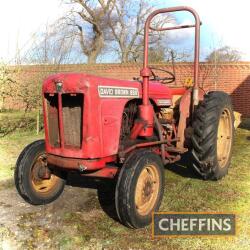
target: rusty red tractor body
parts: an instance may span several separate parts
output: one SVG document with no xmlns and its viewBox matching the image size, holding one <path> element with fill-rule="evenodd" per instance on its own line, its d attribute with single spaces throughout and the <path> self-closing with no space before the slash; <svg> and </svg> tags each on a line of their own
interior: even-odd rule
<svg viewBox="0 0 250 250">
<path fill-rule="evenodd" d="M 158 209 L 163 195 L 164 181 L 163 165 L 177 161 L 184 152 L 191 151 L 190 159 L 195 170 L 205 179 L 218 179 L 224 176 L 227 172 L 230 162 L 233 139 L 233 114 L 230 99 L 227 94 L 220 92 L 205 92 L 199 85 L 199 50 L 200 28 L 201 23 L 198 14 L 190 7 L 176 7 L 156 10 L 148 17 L 145 25 L 144 50 L 144 62 L 140 75 L 142 79 L 133 81 L 104 78 L 80 73 L 72 73 L 52 75 L 44 81 L 42 92 L 43 102 L 45 141 L 38 141 L 26 147 L 18 159 L 15 176 L 18 191 L 27 201 L 33 204 L 42 204 L 50 202 L 57 198 L 63 190 L 65 173 L 69 171 L 76 171 L 82 175 L 96 177 L 116 179 L 115 201 L 118 216 L 125 225 L 136 228 L 145 226 L 150 223 L 151 213 Z M 174 81 L 175 77 L 171 72 L 165 71 L 169 76 L 159 78 L 155 73 L 157 69 L 151 68 L 148 64 L 149 31 L 153 30 L 163 31 L 195 27 L 194 72 L 194 82 L 192 87 L 178 87 L 169 84 Z M 157 14 L 184 11 L 190 12 L 194 16 L 195 24 L 157 29 L 151 26 L 151 21 Z M 25 161 L 30 156 L 29 164 Z"/>
</svg>

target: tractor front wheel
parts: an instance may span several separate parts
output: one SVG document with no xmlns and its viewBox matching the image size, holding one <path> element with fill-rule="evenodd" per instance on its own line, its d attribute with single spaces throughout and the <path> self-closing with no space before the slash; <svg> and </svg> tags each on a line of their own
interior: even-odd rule
<svg viewBox="0 0 250 250">
<path fill-rule="evenodd" d="M 15 184 L 18 192 L 23 199 L 31 204 L 36 205 L 40 205 L 49 203 L 53 201 L 58 198 L 64 189 L 65 184 L 65 180 L 62 178 L 61 173 L 57 173 L 51 169 L 49 169 L 46 163 L 46 159 L 45 146 L 44 140 L 38 140 L 28 145 L 21 153 L 17 161 L 15 171 Z"/>
<path fill-rule="evenodd" d="M 162 200 L 164 189 L 164 168 L 160 157 L 152 152 L 147 150 L 142 150 L 133 153 L 125 162 L 119 175 L 116 187 L 115 199 L 117 214 L 121 222 L 128 227 L 137 228 L 145 227 L 151 223 L 152 216 L 152 212 L 158 210 Z"/>
<path fill-rule="evenodd" d="M 226 93 L 218 91 L 210 92 L 204 96 L 204 100 L 199 104 L 194 114 L 193 127 L 192 144 L 193 166 L 198 173 L 205 179 L 217 180 L 220 179 L 228 173 L 228 169 L 230 165 L 234 135 L 234 118 L 232 106 L 230 98 Z"/>
</svg>

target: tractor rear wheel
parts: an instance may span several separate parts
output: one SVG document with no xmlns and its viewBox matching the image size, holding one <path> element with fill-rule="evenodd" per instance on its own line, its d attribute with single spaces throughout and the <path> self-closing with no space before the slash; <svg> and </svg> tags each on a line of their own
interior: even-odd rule
<svg viewBox="0 0 250 250">
<path fill-rule="evenodd" d="M 226 93 L 218 91 L 210 92 L 204 96 L 204 100 L 200 102 L 195 112 L 193 124 L 192 147 L 193 165 L 194 169 L 205 179 L 216 180 L 220 179 L 226 175 L 231 162 L 232 150 L 234 135 L 234 118 L 232 106 L 230 98 Z"/>
<path fill-rule="evenodd" d="M 64 189 L 65 184 L 65 180 L 62 178 L 61 173 L 55 173 L 55 171 L 49 169 L 46 164 L 46 160 L 45 145 L 44 140 L 38 140 L 28 145 L 21 153 L 17 161 L 15 171 L 15 184 L 18 192 L 23 199 L 31 204 L 36 205 L 41 205 L 49 203 L 53 201 L 58 198 Z M 48 176 L 44 178 L 46 171 Z"/>
<path fill-rule="evenodd" d="M 152 212 L 158 210 L 163 197 L 164 187 L 164 168 L 160 157 L 149 150 L 140 150 L 130 155 L 124 164 L 118 178 L 118 181 L 116 186 L 115 201 L 117 214 L 121 222 L 125 225 L 132 228 L 141 228 L 150 224 L 152 219 Z"/>
</svg>

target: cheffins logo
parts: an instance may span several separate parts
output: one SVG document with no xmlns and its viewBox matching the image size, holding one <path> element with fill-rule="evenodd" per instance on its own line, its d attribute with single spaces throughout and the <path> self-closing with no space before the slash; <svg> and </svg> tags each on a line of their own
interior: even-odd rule
<svg viewBox="0 0 250 250">
<path fill-rule="evenodd" d="M 198 235 L 205 236 L 207 235 L 212 236 L 231 236 L 236 234 L 236 214 L 220 213 L 167 213 L 158 213 L 154 213 L 152 219 L 153 217 L 152 229 L 153 237 L 160 237 L 183 236 L 194 236 Z"/>
</svg>

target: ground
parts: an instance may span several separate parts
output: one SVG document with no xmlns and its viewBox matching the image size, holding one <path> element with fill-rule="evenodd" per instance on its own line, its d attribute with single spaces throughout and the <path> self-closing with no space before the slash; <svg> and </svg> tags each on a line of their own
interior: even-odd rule
<svg viewBox="0 0 250 250">
<path fill-rule="evenodd" d="M 32 206 L 23 201 L 17 193 L 13 184 L 13 170 L 17 156 L 25 145 L 39 138 L 43 137 L 42 133 L 38 135 L 33 131 L 19 131 L 0 139 L 0 249 L 135 249 L 238 249 L 250 249 L 250 198 L 250 120 L 245 120 L 241 126 L 236 132 L 232 163 L 229 173 L 225 178 L 219 181 L 202 181 L 187 168 L 187 160 L 171 166 L 166 166 L 165 176 L 166 182 L 164 199 L 160 211 L 198 211 L 237 212 L 238 229 L 237 236 L 229 238 L 185 238 L 151 239 L 151 227 L 138 230 L 130 230 L 117 222 L 111 197 L 104 190 L 105 186 L 112 187 L 112 182 L 105 183 L 97 181 L 93 182 L 88 179 L 82 179 L 74 175 L 70 176 L 65 190 L 61 197 L 53 203 L 43 206 Z"/>
</svg>

